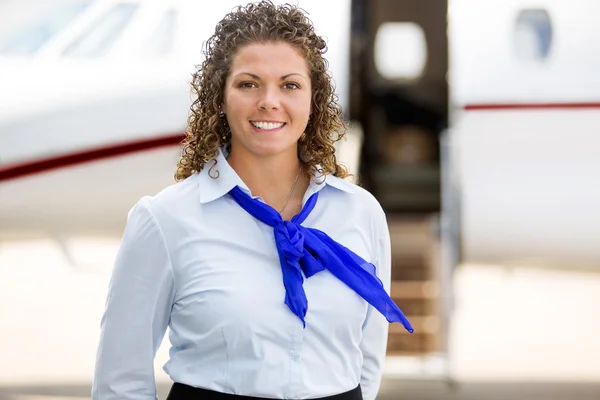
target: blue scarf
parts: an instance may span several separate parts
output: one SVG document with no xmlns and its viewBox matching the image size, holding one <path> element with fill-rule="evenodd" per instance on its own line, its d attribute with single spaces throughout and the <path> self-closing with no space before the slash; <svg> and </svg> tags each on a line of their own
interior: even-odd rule
<svg viewBox="0 0 600 400">
<path fill-rule="evenodd" d="M 400 322 L 408 332 L 413 333 L 413 328 L 403 313 L 386 292 L 381 281 L 376 275 L 374 265 L 367 262 L 350 250 L 332 239 L 322 231 L 301 225 L 317 204 L 318 192 L 310 197 L 300 212 L 289 221 L 284 221 L 278 212 L 268 205 L 251 197 L 236 186 L 228 193 L 247 212 L 262 222 L 274 228 L 274 235 L 282 269 L 284 286 L 286 290 L 285 304 L 299 317 L 305 327 L 305 317 L 308 307 L 308 302 L 303 287 L 303 272 L 307 279 L 325 269 L 329 270 L 334 276 L 343 282 L 387 318 L 388 322 Z"/>
</svg>

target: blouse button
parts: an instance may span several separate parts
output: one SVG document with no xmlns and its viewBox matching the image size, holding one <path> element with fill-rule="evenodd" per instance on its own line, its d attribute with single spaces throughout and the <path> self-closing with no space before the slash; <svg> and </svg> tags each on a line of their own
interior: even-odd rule
<svg viewBox="0 0 600 400">
<path fill-rule="evenodd" d="M 294 361 L 298 361 L 300 357 L 298 353 L 294 351 L 291 354 L 291 359 Z"/>
</svg>

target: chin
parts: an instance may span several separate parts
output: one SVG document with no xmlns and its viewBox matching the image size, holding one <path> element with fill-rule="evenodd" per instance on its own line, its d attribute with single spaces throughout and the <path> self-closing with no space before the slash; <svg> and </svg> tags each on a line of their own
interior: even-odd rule
<svg viewBox="0 0 600 400">
<path fill-rule="evenodd" d="M 251 152 L 257 155 L 266 157 L 273 156 L 287 152 L 291 153 L 295 153 L 297 146 L 297 142 L 293 142 L 277 140 L 259 140 L 252 143 L 246 148 Z"/>
<path fill-rule="evenodd" d="M 252 153 L 253 153 L 258 156 L 265 157 L 269 157 L 279 155 L 288 152 L 290 152 L 289 148 L 273 147 L 262 147 L 258 148 L 252 149 Z"/>
<path fill-rule="evenodd" d="M 234 140 L 232 143 L 232 151 L 234 152 L 238 151 L 242 153 L 250 154 L 256 157 L 271 157 L 287 153 L 297 155 L 297 140 L 289 140 L 292 139 L 288 137 L 286 138 L 281 137 L 279 138 L 270 138 L 270 140 L 265 140 L 268 138 L 258 138 L 250 136 L 243 140 Z"/>
<path fill-rule="evenodd" d="M 296 143 L 289 144 L 273 143 L 268 144 L 258 144 L 249 148 L 250 151 L 257 156 L 268 157 L 274 156 L 286 153 L 295 154 L 297 153 L 297 148 Z"/>
</svg>

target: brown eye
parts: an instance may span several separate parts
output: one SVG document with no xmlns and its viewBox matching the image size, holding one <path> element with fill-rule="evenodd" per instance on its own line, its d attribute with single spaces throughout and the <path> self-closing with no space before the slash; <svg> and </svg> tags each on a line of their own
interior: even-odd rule
<svg viewBox="0 0 600 400">
<path fill-rule="evenodd" d="M 284 85 L 285 89 L 290 90 L 296 90 L 300 88 L 298 84 L 294 83 L 287 83 Z"/>
<path fill-rule="evenodd" d="M 257 86 L 252 82 L 242 82 L 237 86 L 240 88 L 253 88 Z"/>
</svg>

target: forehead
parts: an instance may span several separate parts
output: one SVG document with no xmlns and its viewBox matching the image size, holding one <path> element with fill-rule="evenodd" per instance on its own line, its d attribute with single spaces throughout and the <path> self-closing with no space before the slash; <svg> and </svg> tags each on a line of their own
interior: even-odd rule
<svg viewBox="0 0 600 400">
<path fill-rule="evenodd" d="M 258 74 L 278 74 L 281 76 L 292 73 L 300 73 L 306 76 L 308 71 L 307 62 L 300 52 L 291 45 L 283 42 L 268 42 L 264 43 L 252 43 L 244 46 L 239 49 L 233 59 L 231 70 L 232 74 L 243 72 L 250 72 Z"/>
</svg>

